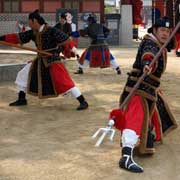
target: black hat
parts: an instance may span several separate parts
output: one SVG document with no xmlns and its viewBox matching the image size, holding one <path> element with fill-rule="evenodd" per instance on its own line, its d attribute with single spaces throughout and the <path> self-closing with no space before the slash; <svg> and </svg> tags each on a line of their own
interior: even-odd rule
<svg viewBox="0 0 180 180">
<path fill-rule="evenodd" d="M 38 9 L 36 9 L 36 10 L 29 14 L 29 19 L 33 20 L 36 19 L 41 25 L 44 24 L 45 24 L 45 20 L 44 19 L 40 14 Z"/>
<path fill-rule="evenodd" d="M 87 20 L 89 22 L 96 23 L 96 18 L 90 14 Z"/>
<path fill-rule="evenodd" d="M 40 14 L 38 9 L 36 9 L 36 10 L 30 13 L 29 15 L 29 19 L 39 19 L 40 18 Z"/>
<path fill-rule="evenodd" d="M 64 13 L 62 13 L 61 16 L 62 19 L 66 19 L 66 14 Z"/>
<path fill-rule="evenodd" d="M 156 21 L 154 25 L 147 30 L 148 33 L 152 33 L 153 31 L 154 26 L 155 28 L 162 27 L 171 28 L 170 25 L 170 23 L 168 17 L 163 17 L 157 20 Z"/>
</svg>

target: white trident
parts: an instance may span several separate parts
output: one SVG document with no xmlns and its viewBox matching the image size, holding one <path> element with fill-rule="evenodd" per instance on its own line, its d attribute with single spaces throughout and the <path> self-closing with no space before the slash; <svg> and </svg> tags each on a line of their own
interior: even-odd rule
<svg viewBox="0 0 180 180">
<path fill-rule="evenodd" d="M 97 137 L 98 134 L 102 132 L 102 134 L 98 140 L 97 141 L 95 145 L 97 147 L 101 146 L 100 145 L 103 141 L 105 137 L 108 133 L 112 133 L 111 134 L 109 138 L 110 141 L 113 141 L 113 138 L 115 134 L 115 130 L 112 128 L 114 124 L 115 123 L 113 119 L 110 119 L 108 125 L 104 128 L 100 128 L 94 133 L 92 137 L 93 139 Z"/>
</svg>

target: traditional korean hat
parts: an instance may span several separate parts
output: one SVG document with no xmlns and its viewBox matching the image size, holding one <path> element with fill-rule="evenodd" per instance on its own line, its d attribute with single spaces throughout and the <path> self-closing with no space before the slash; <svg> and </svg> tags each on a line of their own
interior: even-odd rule
<svg viewBox="0 0 180 180">
<path fill-rule="evenodd" d="M 168 17 L 163 17 L 157 20 L 156 21 L 154 25 L 147 30 L 148 33 L 152 33 L 153 32 L 153 28 L 163 27 L 170 28 L 171 28 L 170 25 L 170 23 Z"/>
<path fill-rule="evenodd" d="M 40 14 L 38 9 L 36 9 L 36 10 L 29 14 L 29 19 L 33 20 L 34 19 L 39 20 L 37 21 L 41 24 L 45 24 L 45 20 L 44 19 Z"/>
<path fill-rule="evenodd" d="M 64 13 L 62 13 L 61 16 L 62 19 L 66 19 L 66 14 Z"/>
<path fill-rule="evenodd" d="M 88 22 L 96 23 L 96 18 L 94 16 L 90 15 L 89 16 L 87 19 Z"/>
</svg>

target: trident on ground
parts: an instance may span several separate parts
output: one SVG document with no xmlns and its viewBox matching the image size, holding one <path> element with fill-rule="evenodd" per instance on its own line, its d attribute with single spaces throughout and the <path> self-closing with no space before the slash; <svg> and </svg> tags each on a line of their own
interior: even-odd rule
<svg viewBox="0 0 180 180">
<path fill-rule="evenodd" d="M 100 128 L 96 131 L 92 137 L 93 139 L 97 137 L 98 134 L 102 132 L 102 134 L 98 140 L 97 141 L 95 145 L 96 147 L 100 146 L 100 145 L 103 141 L 105 137 L 108 133 L 112 133 L 111 134 L 109 138 L 110 141 L 113 141 L 113 138 L 115 134 L 115 130 L 112 128 L 114 124 L 114 120 L 112 118 L 108 123 L 108 125 L 104 128 Z"/>
</svg>

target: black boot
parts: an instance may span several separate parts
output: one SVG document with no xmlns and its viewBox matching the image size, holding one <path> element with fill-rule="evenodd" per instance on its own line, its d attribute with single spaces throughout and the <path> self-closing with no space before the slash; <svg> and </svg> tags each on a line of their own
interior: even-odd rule
<svg viewBox="0 0 180 180">
<path fill-rule="evenodd" d="M 179 57 L 180 57 L 180 52 L 178 51 L 176 51 L 176 56 Z"/>
<path fill-rule="evenodd" d="M 83 74 L 83 69 L 79 67 L 78 70 L 73 74 Z"/>
<path fill-rule="evenodd" d="M 16 100 L 16 101 L 9 104 L 9 106 L 20 106 L 27 105 L 27 101 L 25 97 L 26 95 L 27 94 L 22 91 L 20 91 L 18 95 L 18 100 Z"/>
<path fill-rule="evenodd" d="M 76 54 L 76 55 L 77 60 L 81 59 L 80 58 L 79 54 Z"/>
<path fill-rule="evenodd" d="M 143 172 L 143 168 L 134 162 L 133 157 L 133 148 L 127 147 L 123 147 L 122 152 L 122 156 L 119 162 L 119 167 L 127 170 L 132 172 L 139 173 Z"/>
<path fill-rule="evenodd" d="M 120 75 L 121 73 L 120 67 L 117 67 L 116 70 L 117 74 Z"/>
<path fill-rule="evenodd" d="M 77 110 L 83 110 L 88 108 L 88 103 L 86 102 L 84 97 L 82 96 L 84 95 L 80 95 L 77 99 L 78 100 L 80 104 L 77 108 Z"/>
</svg>

